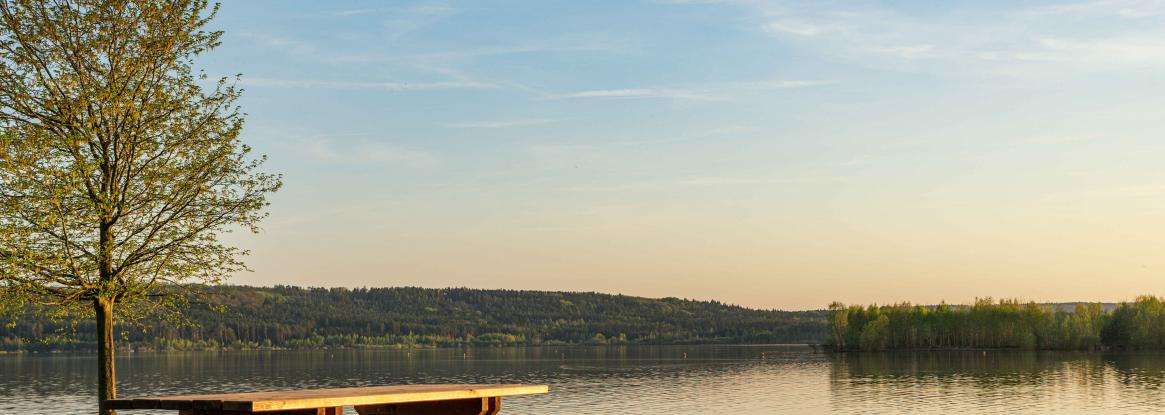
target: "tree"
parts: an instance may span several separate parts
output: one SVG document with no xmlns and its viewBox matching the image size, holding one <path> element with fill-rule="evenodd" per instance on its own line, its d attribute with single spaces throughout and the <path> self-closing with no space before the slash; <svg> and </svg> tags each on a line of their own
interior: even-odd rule
<svg viewBox="0 0 1165 415">
<path fill-rule="evenodd" d="M 832 345 L 836 350 L 841 351 L 846 350 L 845 336 L 848 329 L 848 311 L 845 305 L 839 302 L 834 302 L 829 305 L 829 319 L 831 331 L 831 339 Z"/>
<path fill-rule="evenodd" d="M 880 314 L 874 319 L 866 324 L 861 332 L 860 339 L 860 343 L 863 350 L 868 350 L 877 351 L 884 350 L 887 346 L 887 342 L 890 336 L 889 329 L 890 321 L 886 314 Z"/>
<path fill-rule="evenodd" d="M 257 232 L 260 220 L 266 216 L 267 196 L 281 187 L 281 177 L 260 170 L 265 157 L 253 155 L 239 137 L 244 117 L 235 103 L 241 92 L 227 77 L 209 82 L 206 75 L 193 69 L 194 58 L 218 46 L 222 32 L 206 30 L 217 9 L 200 0 L 0 0 L 0 297 L 10 305 L 97 318 L 100 413 L 113 414 L 106 402 L 116 396 L 114 320 L 174 306 L 187 298 L 182 289 L 193 283 L 219 283 L 224 276 L 246 268 L 241 259 L 247 252 L 220 241 L 223 234 L 238 230 Z"/>
</svg>

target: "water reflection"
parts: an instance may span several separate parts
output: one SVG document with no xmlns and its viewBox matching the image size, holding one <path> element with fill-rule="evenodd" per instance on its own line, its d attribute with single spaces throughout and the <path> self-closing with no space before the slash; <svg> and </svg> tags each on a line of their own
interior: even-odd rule
<svg viewBox="0 0 1165 415">
<path fill-rule="evenodd" d="M 1165 374 L 1165 355 L 1158 353 L 1128 353 L 1112 354 L 1068 352 L 960 351 L 943 352 L 856 353 L 830 356 L 830 399 L 834 407 L 857 412 L 859 408 L 893 408 L 907 412 L 942 412 L 946 411 L 1052 413 L 1150 413 L 1165 409 L 1158 391 Z M 885 409 L 871 412 L 891 412 Z"/>
<path fill-rule="evenodd" d="M 561 347 L 500 349 L 283 351 L 173 353 L 128 355 L 119 360 L 123 396 L 159 394 L 417 383 L 546 383 L 552 386 L 552 395 L 507 400 L 505 414 L 619 414 L 926 413 L 1147 413 L 1165 410 L 1160 388 L 1165 380 L 1165 355 L 1157 353 L 1117 354 L 1033 352 L 937 352 L 828 355 L 793 346 L 702 346 L 696 347 Z M 74 413 L 92 413 L 93 358 L 87 356 L 27 355 L 0 357 L 0 413 Z"/>
</svg>

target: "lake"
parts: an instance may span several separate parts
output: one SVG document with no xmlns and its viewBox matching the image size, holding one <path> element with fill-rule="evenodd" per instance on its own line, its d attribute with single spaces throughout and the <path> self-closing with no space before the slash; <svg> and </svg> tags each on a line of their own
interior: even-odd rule
<svg viewBox="0 0 1165 415">
<path fill-rule="evenodd" d="M 835 355 L 816 353 L 804 346 L 631 346 L 627 347 L 568 347 L 416 350 L 249 351 L 131 354 L 119 359 L 121 395 L 126 396 L 185 393 L 417 383 L 543 383 L 551 385 L 551 395 L 507 398 L 502 414 L 654 414 L 983 413 L 1154 413 L 1165 411 L 1165 353 L 1088 353 L 1003 351 L 882 353 Z M 0 356 L 0 413 L 75 413 L 94 414 L 95 359 L 87 355 L 30 354 Z M 124 411 L 126 415 L 174 412 Z"/>
</svg>

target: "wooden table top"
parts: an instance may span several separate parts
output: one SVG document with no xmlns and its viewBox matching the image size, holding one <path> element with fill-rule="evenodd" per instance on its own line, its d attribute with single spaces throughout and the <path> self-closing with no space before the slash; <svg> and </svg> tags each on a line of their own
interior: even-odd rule
<svg viewBox="0 0 1165 415">
<path fill-rule="evenodd" d="M 128 399 L 116 399 L 109 402 L 114 409 L 164 409 L 179 410 L 202 409 L 253 412 L 347 406 L 452 400 L 548 393 L 548 385 L 500 384 L 445 384 L 441 385 L 407 385 L 297 390 L 241 393 L 169 396 Z"/>
</svg>

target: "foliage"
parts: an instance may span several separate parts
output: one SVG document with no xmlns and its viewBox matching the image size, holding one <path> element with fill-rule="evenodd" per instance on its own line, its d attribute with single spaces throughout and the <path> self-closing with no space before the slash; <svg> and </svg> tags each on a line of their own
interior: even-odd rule
<svg viewBox="0 0 1165 415">
<path fill-rule="evenodd" d="M 1165 349 L 1165 302 L 1160 298 L 1152 296 L 1141 296 L 1131 303 L 1123 303 L 1111 313 L 1107 320 L 1107 324 L 1102 327 L 1101 334 L 1106 344 L 1114 348 L 1131 349 Z"/>
<path fill-rule="evenodd" d="M 235 103 L 241 93 L 227 77 L 211 83 L 193 68 L 196 58 L 219 45 L 222 32 L 205 30 L 215 11 L 203 0 L 0 0 L 0 304 L 0 310 L 27 310 L 26 304 L 44 305 L 31 310 L 48 312 L 59 318 L 94 316 L 98 335 L 98 396 L 101 414 L 114 414 L 106 402 L 116 396 L 114 320 L 141 315 L 159 316 L 159 310 L 173 310 L 191 295 L 174 292 L 193 282 L 216 283 L 224 276 L 243 269 L 244 251 L 220 241 L 223 234 L 240 228 L 254 231 L 265 214 L 267 196 L 281 186 L 279 177 L 259 171 L 264 158 L 252 156 L 239 137 L 244 117 Z"/>
<path fill-rule="evenodd" d="M 197 324 L 177 326 L 158 320 L 145 320 L 142 327 L 122 327 L 123 346 L 148 349 L 376 347 L 430 347 L 562 344 L 794 343 L 818 343 L 827 335 L 824 311 L 796 312 L 757 310 L 719 303 L 671 298 L 657 299 L 590 293 L 497 290 L 400 288 L 325 289 L 321 288 L 220 286 L 197 288 L 210 303 L 195 303 L 184 312 Z M 9 350 L 91 350 L 94 342 L 84 324 L 77 328 L 29 313 L 9 329 L 0 328 L 0 347 Z"/>
<path fill-rule="evenodd" d="M 244 120 L 235 104 L 240 92 L 224 78 L 204 89 L 204 77 L 191 69 L 195 57 L 219 45 L 220 32 L 203 30 L 211 17 L 204 15 L 206 1 L 57 1 L 9 0 L 0 3 L 0 197 L 0 296 L 12 302 L 35 302 L 90 315 L 95 299 L 119 304 L 119 316 L 138 310 L 149 312 L 162 301 L 181 297 L 161 295 L 187 282 L 216 282 L 224 275 L 243 268 L 240 249 L 218 242 L 221 235 L 234 229 L 255 229 L 263 215 L 267 195 L 279 187 L 279 177 L 258 171 L 263 159 L 250 157 L 250 148 L 238 139 Z"/>
<path fill-rule="evenodd" d="M 1027 303 L 1011 300 L 978 299 L 973 305 L 954 306 L 950 305 L 924 306 L 905 303 L 885 306 L 845 306 L 839 303 L 831 305 L 829 345 L 836 350 L 1005 348 L 1035 350 L 1158 349 L 1165 349 L 1165 302 L 1154 296 L 1143 296 L 1110 308 L 1098 303 L 1078 303 L 1068 307 L 1064 305 Z"/>
</svg>

